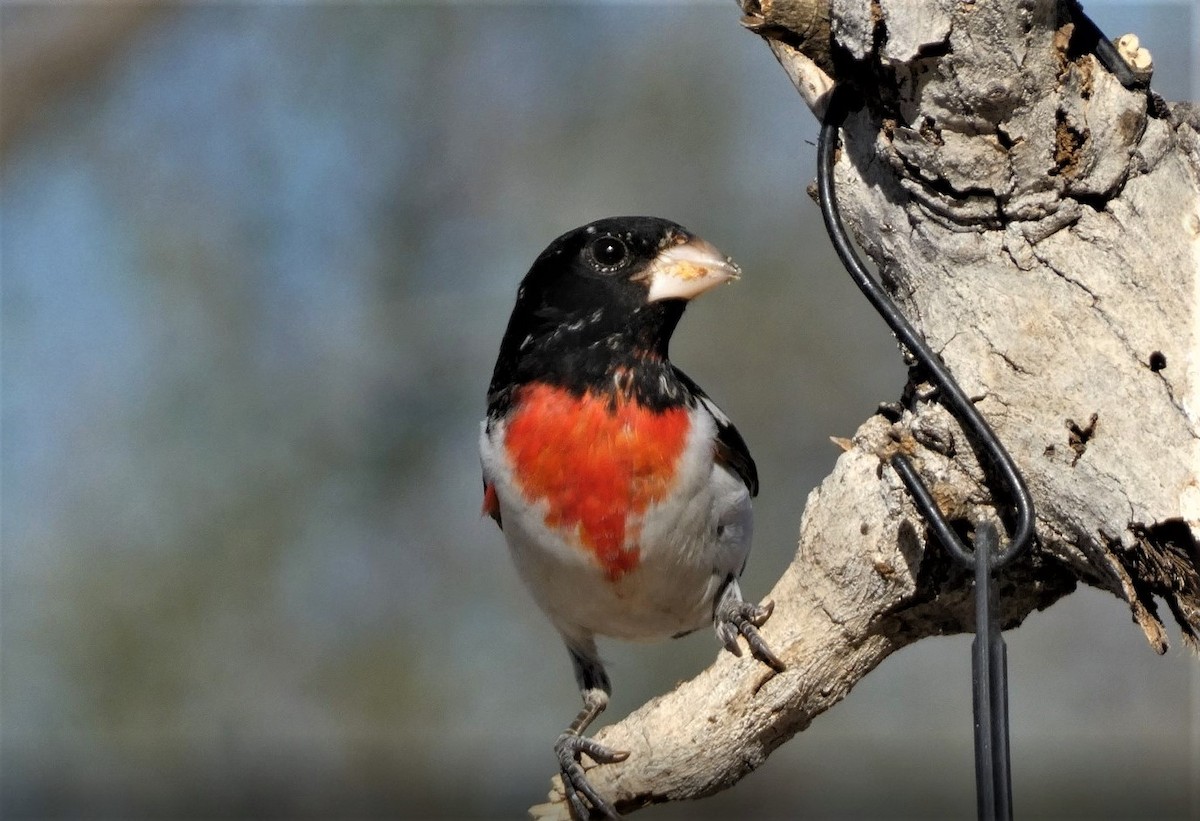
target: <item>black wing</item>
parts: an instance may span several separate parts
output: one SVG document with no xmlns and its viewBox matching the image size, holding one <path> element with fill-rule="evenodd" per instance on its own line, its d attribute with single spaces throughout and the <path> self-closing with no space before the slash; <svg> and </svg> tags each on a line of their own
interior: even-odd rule
<svg viewBox="0 0 1200 821">
<path fill-rule="evenodd" d="M 743 438 L 728 417 L 695 382 L 677 367 L 672 366 L 674 374 L 687 389 L 698 399 L 701 406 L 709 413 L 716 423 L 717 431 L 716 456 L 717 460 L 735 472 L 742 480 L 749 490 L 752 497 L 757 495 L 759 487 L 756 465 Z"/>
</svg>

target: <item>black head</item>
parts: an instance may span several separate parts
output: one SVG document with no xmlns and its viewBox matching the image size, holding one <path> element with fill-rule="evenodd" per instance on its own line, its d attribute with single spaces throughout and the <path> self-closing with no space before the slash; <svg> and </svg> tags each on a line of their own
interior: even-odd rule
<svg viewBox="0 0 1200 821">
<path fill-rule="evenodd" d="M 611 382 L 614 371 L 649 362 L 666 362 L 670 337 L 689 299 L 739 275 L 738 267 L 713 247 L 674 222 L 650 217 L 615 217 L 602 219 L 560 236 L 540 254 L 518 288 L 517 300 L 504 337 L 488 395 L 493 404 L 500 393 L 532 380 L 550 381 L 581 391 Z"/>
</svg>

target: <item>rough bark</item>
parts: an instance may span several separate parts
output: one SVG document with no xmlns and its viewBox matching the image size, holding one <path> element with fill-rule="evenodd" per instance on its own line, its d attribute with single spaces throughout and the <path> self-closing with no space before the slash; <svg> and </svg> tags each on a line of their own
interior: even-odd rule
<svg viewBox="0 0 1200 821">
<path fill-rule="evenodd" d="M 1127 90 L 1098 64 L 1073 27 L 1070 7 L 1052 0 L 1000 3 L 923 0 L 743 1 L 744 23 L 765 37 L 810 106 L 822 111 L 829 74 L 856 87 L 863 106 L 847 120 L 836 176 L 845 218 L 898 300 L 996 429 L 1027 478 L 1038 509 L 1036 546 L 999 578 L 1006 627 L 1072 591 L 1079 580 L 1124 599 L 1156 651 L 1168 646 L 1154 600 L 1164 601 L 1190 642 L 1200 634 L 1200 354 L 1198 346 L 1200 279 L 1200 136 L 1187 107 L 1172 108 L 1145 90 Z M 702 797 L 730 786 L 837 701 L 892 651 L 926 636 L 973 629 L 970 578 L 927 542 L 924 526 L 885 459 L 899 447 L 913 458 L 947 516 L 963 526 L 997 515 L 989 484 L 962 432 L 915 373 L 895 410 L 864 421 L 830 474 L 806 501 L 796 558 L 772 592 L 776 610 L 763 634 L 789 666 L 780 676 L 754 661 L 723 654 L 703 673 L 596 734 L 602 742 L 631 752 L 628 761 L 591 768 L 590 779 L 625 812 L 652 802 Z M 557 786 L 535 816 L 566 816 Z M 824 9 L 829 35 L 813 23 Z"/>
</svg>

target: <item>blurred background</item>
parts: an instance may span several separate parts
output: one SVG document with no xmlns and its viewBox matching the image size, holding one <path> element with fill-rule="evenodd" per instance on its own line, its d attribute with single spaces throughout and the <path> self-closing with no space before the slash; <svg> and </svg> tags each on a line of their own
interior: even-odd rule
<svg viewBox="0 0 1200 821">
<path fill-rule="evenodd" d="M 0 814 L 7 818 L 516 818 L 544 797 L 554 767 L 551 742 L 579 705 L 566 652 L 519 585 L 497 528 L 481 516 L 477 438 L 487 380 L 519 278 L 550 238 L 601 215 L 647 212 L 683 222 L 742 263 L 743 281 L 693 306 L 675 338 L 673 357 L 737 419 L 763 474 L 755 546 L 743 589 L 761 598 L 791 559 L 803 500 L 838 455 L 828 436 L 846 436 L 904 381 L 898 350 L 835 263 L 804 185 L 812 178 L 816 124 L 762 42 L 740 28 L 734 0 L 698 4 L 6 5 L 0 8 L 0 272 L 2 276 L 2 553 L 0 597 Z M 1112 596 L 1083 589 L 1009 634 L 1015 807 L 1018 818 L 1200 818 L 1200 663 L 1179 641 L 1160 659 Z M 968 637 L 924 641 L 890 658 L 847 698 L 735 788 L 703 803 L 647 809 L 645 817 L 961 818 L 974 816 Z M 1200 91 L 1200 7 L 1186 2 L 1093 3 L 1086 6 L 1110 36 L 1134 30 L 1156 57 L 1155 87 L 1170 100 Z M 709 664 L 718 645 L 707 631 L 665 645 L 604 647 L 615 686 L 610 721 Z"/>
</svg>

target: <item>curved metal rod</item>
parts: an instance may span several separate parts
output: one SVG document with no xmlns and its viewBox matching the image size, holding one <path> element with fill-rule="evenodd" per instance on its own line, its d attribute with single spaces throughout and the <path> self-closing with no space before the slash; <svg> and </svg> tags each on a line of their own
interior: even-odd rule
<svg viewBox="0 0 1200 821">
<path fill-rule="evenodd" d="M 1126 89 L 1135 90 L 1148 87 L 1149 78 L 1139 78 L 1120 53 L 1114 41 L 1108 38 L 1084 11 L 1078 0 L 1068 0 L 1072 20 L 1075 24 L 1077 36 L 1083 37 L 1090 47 L 1091 51 L 1104 68 L 1116 78 Z"/>
<path fill-rule="evenodd" d="M 834 156 L 838 131 L 848 113 L 846 98 L 849 92 L 843 84 L 834 88 L 821 129 L 818 147 L 817 178 L 821 212 L 834 248 L 855 282 L 898 339 L 924 368 L 942 395 L 942 401 L 959 423 L 982 448 L 990 464 L 982 467 L 992 470 L 1005 486 L 1016 512 L 1016 520 L 1009 542 L 991 557 L 990 567 L 998 568 L 1008 563 L 1027 547 L 1034 534 L 1034 509 L 1031 496 L 1020 472 L 992 429 L 960 387 L 946 366 L 907 320 L 881 286 L 873 279 L 854 249 L 843 224 L 837 203 L 833 179 Z M 911 494 L 917 507 L 946 550 L 963 565 L 975 565 L 973 553 L 954 532 L 907 457 L 897 454 L 889 461 Z"/>
</svg>

